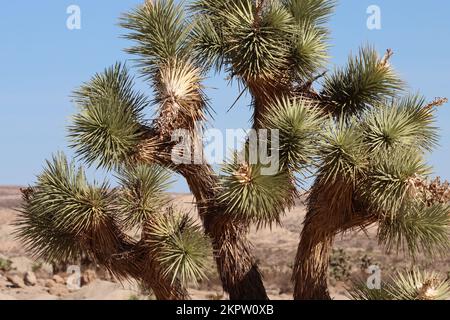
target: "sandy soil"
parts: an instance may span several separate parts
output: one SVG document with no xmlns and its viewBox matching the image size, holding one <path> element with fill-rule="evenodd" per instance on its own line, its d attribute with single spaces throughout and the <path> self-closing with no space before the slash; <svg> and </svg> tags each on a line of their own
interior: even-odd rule
<svg viewBox="0 0 450 320">
<path fill-rule="evenodd" d="M 0 300 L 9 299 L 90 299 L 94 300 L 109 299 L 123 300 L 132 299 L 149 299 L 139 288 L 139 285 L 131 281 L 127 283 L 119 283 L 100 270 L 83 270 L 83 287 L 78 290 L 69 290 L 65 284 L 68 275 L 63 272 L 55 275 L 52 266 L 33 259 L 13 236 L 14 228 L 12 224 L 17 215 L 16 209 L 20 206 L 21 197 L 18 187 L 0 187 L 0 261 L 9 265 L 8 271 L 0 269 Z M 260 264 L 268 292 L 272 299 L 292 299 L 291 273 L 305 211 L 302 199 L 299 199 L 296 207 L 283 218 L 281 226 L 259 230 L 252 229 L 249 237 L 254 246 L 254 252 Z M 397 269 L 411 266 L 414 262 L 401 255 L 386 255 L 376 243 L 376 228 L 371 228 L 365 233 L 351 233 L 338 237 L 335 242 L 335 252 L 333 256 L 336 262 L 330 270 L 330 291 L 334 299 L 346 299 L 346 288 L 351 280 L 365 275 L 364 268 L 371 264 L 379 264 L 383 277 Z M 209 279 L 190 289 L 191 296 L 195 299 L 226 299 L 214 270 L 212 267 Z M 450 274 L 450 258 L 430 262 L 426 259 L 420 259 L 413 264 Z M 184 194 L 172 194 L 174 204 L 196 216 L 192 196 Z M 21 283 L 22 279 L 29 277 L 31 272 L 36 278 L 33 285 Z M 15 279 L 20 285 L 13 285 Z"/>
</svg>

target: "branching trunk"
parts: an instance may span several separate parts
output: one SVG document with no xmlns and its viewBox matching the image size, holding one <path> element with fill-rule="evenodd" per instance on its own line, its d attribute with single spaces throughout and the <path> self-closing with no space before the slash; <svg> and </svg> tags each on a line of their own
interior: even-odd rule
<svg viewBox="0 0 450 320">
<path fill-rule="evenodd" d="M 160 135 L 156 132 L 149 131 L 148 147 L 144 141 L 139 148 L 138 160 L 146 162 L 156 162 L 173 169 L 185 178 L 196 203 L 206 233 L 211 239 L 218 271 L 224 291 L 228 293 L 231 300 L 268 300 L 261 274 L 251 253 L 251 244 L 246 240 L 248 228 L 228 219 L 223 215 L 224 209 L 219 207 L 214 201 L 218 187 L 218 179 L 216 174 L 209 165 L 194 165 L 190 164 L 184 165 L 173 165 L 171 155 L 172 144 L 164 140 L 157 144 L 161 149 L 154 150 L 154 139 Z"/>
<path fill-rule="evenodd" d="M 158 300 L 184 300 L 189 299 L 188 293 L 182 284 L 178 281 L 173 281 L 169 276 L 165 276 L 162 272 L 159 263 L 153 259 L 150 251 L 145 245 L 143 241 L 137 242 L 125 235 L 113 221 L 110 221 L 97 230 L 94 230 L 88 240 L 83 242 L 83 245 L 93 261 L 103 266 L 119 279 L 133 278 L 139 281 L 147 289 L 151 289 Z M 142 236 L 145 237 L 145 231 Z"/>
<path fill-rule="evenodd" d="M 313 187 L 308 199 L 308 211 L 305 219 L 300 242 L 297 252 L 293 274 L 294 288 L 294 300 L 330 300 L 327 282 L 328 276 L 329 259 L 334 239 L 337 234 L 354 229 L 362 229 L 372 224 L 377 221 L 377 216 L 366 212 L 360 204 L 354 199 L 353 188 L 343 183 L 337 183 L 334 185 L 322 187 L 317 184 Z"/>
<path fill-rule="evenodd" d="M 329 300 L 330 298 L 327 285 L 328 263 L 330 252 L 333 241 L 333 235 L 323 229 L 323 227 L 317 225 L 314 212 L 308 212 L 304 223 L 304 227 L 301 235 L 301 239 L 296 257 L 294 275 L 294 299 L 299 300 Z"/>
<path fill-rule="evenodd" d="M 262 280 L 262 276 L 251 253 L 251 245 L 246 239 L 248 231 L 246 227 L 229 220 L 222 215 L 223 209 L 210 200 L 215 198 L 215 193 L 217 190 L 217 177 L 211 168 L 207 165 L 198 165 L 196 166 L 182 166 L 178 167 L 178 171 L 185 177 L 190 188 L 196 200 L 200 216 L 203 221 L 205 231 L 211 238 L 217 266 L 222 283 L 224 291 L 228 293 L 231 300 L 266 300 L 268 299 L 264 285 Z"/>
<path fill-rule="evenodd" d="M 176 280 L 173 284 L 171 279 L 164 276 L 158 268 L 158 264 L 153 261 L 149 259 L 144 259 L 142 264 L 132 271 L 135 275 L 134 277 L 138 279 L 140 278 L 142 283 L 146 288 L 151 289 L 155 296 L 159 300 L 185 300 L 189 299 L 189 295 L 186 289 Z"/>
<path fill-rule="evenodd" d="M 228 293 L 232 300 L 268 300 L 261 274 L 257 267 L 256 262 L 251 253 L 251 245 L 246 239 L 247 227 L 236 224 L 223 215 L 224 209 L 219 207 L 214 201 L 218 188 L 218 179 L 216 174 L 208 164 L 174 164 L 172 160 L 172 153 L 174 145 L 171 135 L 171 130 L 165 131 L 157 126 L 156 128 L 143 128 L 147 133 L 147 137 L 138 147 L 134 156 L 137 161 L 148 163 L 158 163 L 177 172 L 185 178 L 194 197 L 206 233 L 211 239 L 218 271 L 220 275 L 224 291 Z M 196 137 L 195 132 L 191 132 L 191 138 L 195 146 Z"/>
</svg>

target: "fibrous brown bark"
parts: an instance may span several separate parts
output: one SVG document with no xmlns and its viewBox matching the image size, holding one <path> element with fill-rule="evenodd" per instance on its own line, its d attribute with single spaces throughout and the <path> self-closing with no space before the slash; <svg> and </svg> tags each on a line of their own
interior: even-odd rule
<svg viewBox="0 0 450 320">
<path fill-rule="evenodd" d="M 151 289 L 157 298 L 163 300 L 183 300 L 188 298 L 189 296 L 186 290 L 179 281 L 173 281 L 169 277 L 164 275 L 158 262 L 154 259 L 150 249 L 145 244 L 143 240 L 137 241 L 127 236 L 112 217 L 108 217 L 101 221 L 97 224 L 96 228 L 73 236 L 79 244 L 80 248 L 87 255 L 87 259 L 105 268 L 112 274 L 120 280 L 131 277 L 141 282 L 146 289 Z M 34 195 L 34 188 L 22 189 L 23 198 L 26 207 L 30 202 Z M 142 232 L 142 239 L 146 237 L 145 228 Z"/>
<path fill-rule="evenodd" d="M 224 291 L 228 293 L 231 300 L 266 300 L 268 299 L 264 285 L 262 280 L 262 276 L 251 253 L 251 244 L 246 240 L 247 231 L 247 227 L 229 219 L 223 215 L 224 209 L 219 206 L 210 199 L 215 199 L 215 192 L 217 192 L 217 177 L 211 168 L 207 165 L 196 165 L 188 167 L 182 166 L 178 167 L 178 172 L 184 176 L 196 200 L 197 206 L 204 225 L 205 231 L 211 238 L 217 266 L 222 283 Z"/>
<path fill-rule="evenodd" d="M 268 299 L 263 283 L 261 274 L 251 253 L 251 246 L 246 238 L 248 226 L 232 220 L 215 200 L 219 188 L 218 178 L 212 169 L 202 158 L 199 165 L 193 158 L 188 164 L 178 164 L 173 161 L 173 151 L 182 152 L 174 149 L 176 142 L 172 141 L 174 130 L 183 129 L 185 134 L 184 141 L 189 140 L 189 148 L 202 147 L 196 127 L 197 123 L 205 119 L 206 102 L 201 91 L 201 81 L 200 72 L 192 66 L 189 61 L 176 61 L 161 68 L 161 77 L 157 79 L 157 85 L 159 89 L 158 100 L 161 104 L 160 113 L 153 126 L 142 128 L 146 133 L 146 137 L 139 145 L 134 156 L 135 160 L 146 163 L 158 163 L 180 174 L 185 178 L 194 197 L 206 233 L 211 239 L 218 271 L 221 278 L 224 291 L 228 293 L 231 300 L 264 300 Z M 176 77 L 181 77 L 186 89 L 179 92 L 174 92 L 174 88 L 179 88 Z M 186 72 L 171 72 L 181 69 Z M 171 77 L 164 77 L 167 73 Z M 197 155 L 196 150 L 191 150 Z"/>
<path fill-rule="evenodd" d="M 105 221 L 103 226 L 91 232 L 82 243 L 85 250 L 90 256 L 92 260 L 108 269 L 114 275 L 119 279 L 125 279 L 131 277 L 141 282 L 146 289 L 151 289 L 157 299 L 164 300 L 184 300 L 189 298 L 187 291 L 178 281 L 173 282 L 170 277 L 164 276 L 158 262 L 153 259 L 151 251 L 146 246 L 144 241 L 135 241 L 123 233 L 113 220 Z M 145 238 L 145 227 L 142 233 L 142 238 Z"/>
<path fill-rule="evenodd" d="M 377 220 L 377 216 L 364 211 L 361 206 L 355 198 L 352 186 L 341 182 L 330 185 L 321 185 L 318 183 L 312 188 L 308 200 L 307 212 L 296 257 L 293 275 L 294 287 L 294 300 L 330 300 L 327 282 L 328 278 L 328 270 L 330 254 L 335 236 L 340 233 L 353 229 L 362 229 L 372 224 Z"/>
<path fill-rule="evenodd" d="M 218 271 L 224 291 L 228 293 L 231 300 L 268 300 L 262 277 L 251 251 L 251 245 L 246 238 L 249 227 L 232 220 L 223 214 L 225 210 L 214 201 L 218 187 L 218 176 L 208 164 L 173 164 L 171 156 L 172 143 L 164 140 L 155 143 L 155 139 L 161 139 L 159 134 L 150 130 L 147 142 L 143 142 L 139 148 L 138 160 L 146 162 L 156 162 L 170 168 L 184 177 L 195 199 L 196 205 L 206 233 L 211 239 Z M 159 146 L 155 149 L 154 145 Z"/>
</svg>

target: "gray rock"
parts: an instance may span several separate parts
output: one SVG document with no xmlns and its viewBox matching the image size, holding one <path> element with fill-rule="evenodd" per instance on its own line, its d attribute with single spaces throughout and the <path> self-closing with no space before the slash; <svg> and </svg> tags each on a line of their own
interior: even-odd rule
<svg viewBox="0 0 450 320">
<path fill-rule="evenodd" d="M 64 278 L 58 275 L 54 275 L 52 279 L 58 284 L 65 284 L 66 282 Z"/>
<path fill-rule="evenodd" d="M 7 280 L 11 283 L 13 288 L 25 288 L 25 284 L 23 280 L 17 275 L 9 275 L 8 277 L 7 275 Z"/>
<path fill-rule="evenodd" d="M 47 263 L 43 263 L 39 271 L 39 272 L 44 274 L 48 276 L 54 275 L 53 274 L 53 266 L 51 264 Z"/>
<path fill-rule="evenodd" d="M 35 286 L 37 283 L 37 279 L 35 275 L 32 271 L 28 271 L 25 275 L 24 277 L 24 281 L 27 286 Z"/>
<path fill-rule="evenodd" d="M 0 289 L 7 288 L 9 285 L 10 287 L 10 282 L 5 278 L 7 277 L 5 277 L 0 274 Z"/>
<path fill-rule="evenodd" d="M 32 260 L 25 257 L 12 257 L 14 258 L 10 258 L 10 260 L 12 263 L 11 267 L 16 271 L 19 273 L 24 274 L 29 271 L 32 271 L 32 267 L 34 263 Z"/>
<path fill-rule="evenodd" d="M 81 278 L 81 285 L 84 286 L 88 285 L 96 280 L 97 278 L 96 272 L 93 270 L 86 270 L 83 274 Z"/>
<path fill-rule="evenodd" d="M 56 287 L 56 282 L 54 280 L 50 279 L 46 281 L 45 282 L 45 287 L 50 288 L 54 287 L 55 285 Z"/>
</svg>

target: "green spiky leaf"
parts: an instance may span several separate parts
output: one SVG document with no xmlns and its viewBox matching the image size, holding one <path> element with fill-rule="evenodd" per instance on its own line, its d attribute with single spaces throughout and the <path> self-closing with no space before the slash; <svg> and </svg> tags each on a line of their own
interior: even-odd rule
<svg viewBox="0 0 450 320">
<path fill-rule="evenodd" d="M 247 81 L 253 81 L 259 79 L 275 79 L 282 69 L 286 68 L 290 51 L 290 43 L 292 36 L 292 18 L 284 8 L 272 6 L 258 17 L 254 14 L 255 9 L 252 1 L 248 0 L 243 3 L 230 3 L 228 10 L 222 13 L 223 19 L 226 23 L 224 30 L 225 37 L 227 42 L 227 51 L 226 53 L 231 65 L 229 71 L 234 74 L 238 75 Z"/>
<path fill-rule="evenodd" d="M 225 54 L 227 49 L 222 30 L 220 28 L 216 28 L 212 19 L 206 15 L 202 15 L 196 18 L 195 21 L 192 33 L 192 38 L 193 48 L 196 54 L 194 59 L 205 69 L 209 69 L 209 67 L 213 67 L 217 73 L 219 72 L 224 64 Z"/>
<path fill-rule="evenodd" d="M 348 293 L 353 300 L 447 300 L 450 296 L 450 284 L 439 275 L 433 272 L 421 271 L 416 268 L 410 271 L 398 272 L 387 281 L 382 281 L 380 289 L 370 289 L 365 282 L 362 281 L 355 283 Z"/>
<path fill-rule="evenodd" d="M 411 197 L 414 196 L 414 178 L 427 176 L 430 172 L 429 166 L 425 163 L 422 155 L 414 150 L 406 149 L 393 152 L 378 154 L 371 159 L 373 164 L 372 168 L 369 171 L 367 178 L 363 183 L 361 187 L 361 193 L 373 207 L 388 216 L 394 216 Z"/>
<path fill-rule="evenodd" d="M 374 301 L 393 300 L 391 293 L 385 289 L 385 284 L 379 289 L 372 289 L 368 287 L 366 282 L 362 281 L 355 282 L 351 285 L 353 286 L 348 290 L 348 296 L 353 300 L 370 301 Z"/>
<path fill-rule="evenodd" d="M 312 101 L 305 99 L 291 99 L 284 97 L 275 102 L 269 109 L 268 113 L 264 118 L 263 123 L 263 127 L 270 129 L 275 129 L 279 130 L 280 147 L 280 164 L 285 167 L 288 167 L 298 172 L 312 165 L 317 152 L 318 141 L 320 137 L 320 129 L 324 120 L 319 111 Z"/>
<path fill-rule="evenodd" d="M 185 284 L 191 282 L 195 282 L 206 277 L 205 272 L 207 268 L 210 249 L 209 239 L 205 235 L 201 228 L 187 214 L 177 215 L 171 210 L 167 214 L 160 217 L 149 223 L 145 232 L 147 236 L 145 242 L 150 249 L 154 258 L 158 261 L 163 271 L 163 275 L 172 279 L 172 281 L 178 280 Z"/>
<path fill-rule="evenodd" d="M 71 260 L 81 256 L 83 239 L 93 231 L 100 232 L 106 231 L 108 223 L 113 220 L 111 204 L 114 203 L 114 197 L 106 183 L 98 186 L 88 184 L 82 168 L 77 169 L 73 163 L 69 164 L 64 154 L 57 154 L 51 161 L 47 161 L 47 166 L 39 177 L 36 185 L 26 199 L 17 224 L 17 235 L 35 255 L 50 261 L 56 260 L 61 261 Z"/>
<path fill-rule="evenodd" d="M 118 199 L 118 208 L 123 216 L 123 224 L 126 229 L 131 229 L 135 227 L 141 227 L 144 222 L 150 220 L 156 215 L 161 213 L 165 205 L 167 205 L 169 200 L 165 193 L 170 185 L 170 173 L 165 169 L 158 166 L 138 165 L 131 168 L 126 168 L 120 172 L 118 178 L 121 186 L 120 195 Z"/>
<path fill-rule="evenodd" d="M 436 204 L 429 207 L 422 203 L 415 201 L 405 206 L 393 217 L 387 217 L 381 221 L 378 234 L 379 241 L 385 248 L 389 252 L 393 250 L 400 250 L 408 252 L 411 256 L 415 257 L 419 254 L 424 254 L 431 256 L 442 254 L 449 251 L 450 245 L 449 235 L 450 227 L 450 208 L 446 205 L 440 204 Z"/>
<path fill-rule="evenodd" d="M 324 24 L 328 21 L 330 17 L 333 12 L 336 5 L 336 1 L 332 0 L 282 0 L 284 4 L 288 7 L 295 19 L 297 23 L 301 24 L 305 24 L 320 25 Z"/>
<path fill-rule="evenodd" d="M 69 127 L 69 137 L 72 143 L 72 147 L 76 149 L 76 154 L 89 164 L 95 163 L 108 169 L 116 168 L 126 161 L 142 138 L 144 133 L 141 125 L 142 111 L 148 104 L 144 96 L 133 91 L 133 80 L 129 75 L 127 69 L 118 64 L 94 76 L 91 81 L 85 84 L 75 92 L 75 99 L 79 107 L 79 113 L 74 116 L 72 123 Z"/>
<path fill-rule="evenodd" d="M 293 60 L 292 68 L 299 76 L 303 80 L 310 80 L 320 69 L 324 68 L 328 60 L 328 52 L 329 46 L 327 42 L 327 37 L 318 29 L 305 26 L 299 26 L 294 37 L 292 49 L 292 62 Z"/>
<path fill-rule="evenodd" d="M 334 182 L 338 180 L 342 180 L 347 182 L 356 183 L 358 177 L 363 174 L 368 164 L 367 154 L 363 140 L 362 132 L 355 121 L 348 123 L 343 118 L 335 124 L 332 120 L 329 125 L 325 127 L 324 136 L 320 144 L 319 153 L 320 160 L 319 169 L 319 175 L 322 183 Z"/>
<path fill-rule="evenodd" d="M 144 76 L 151 79 L 158 70 L 160 64 L 167 63 L 170 59 L 179 58 L 186 58 L 188 55 L 189 33 L 191 28 L 185 19 L 182 4 L 177 4 L 172 0 L 158 0 L 154 1 L 147 1 L 130 12 L 124 15 L 121 19 L 121 26 L 130 31 L 125 37 L 130 40 L 134 41 L 135 45 L 128 49 L 127 52 L 139 56 L 138 63 Z"/>
<path fill-rule="evenodd" d="M 344 68 L 338 69 L 332 74 L 325 77 L 322 94 L 324 103 L 329 108 L 331 112 L 337 115 L 344 115 L 349 116 L 359 114 L 374 104 L 385 101 L 386 97 L 392 97 L 396 92 L 402 88 L 402 82 L 387 61 L 383 61 L 371 46 L 360 49 L 359 55 L 355 57 L 350 56 L 347 64 Z"/>
<path fill-rule="evenodd" d="M 437 128 L 433 126 L 435 121 L 432 109 L 426 107 L 425 100 L 421 97 L 416 95 L 404 98 L 398 101 L 390 102 L 386 101 L 379 106 L 370 111 L 364 122 L 365 132 L 365 139 L 369 144 L 372 151 L 383 150 L 381 151 L 391 150 L 395 148 L 419 148 L 423 150 L 430 151 L 436 146 L 438 139 Z"/>
<path fill-rule="evenodd" d="M 398 272 L 396 276 L 393 277 L 391 284 L 388 285 L 388 289 L 392 296 L 397 300 L 447 300 L 450 296 L 450 284 L 439 275 L 433 272 L 421 271 L 414 269 L 411 271 L 402 273 Z"/>
<path fill-rule="evenodd" d="M 225 214 L 236 220 L 251 222 L 255 223 L 260 226 L 280 221 L 280 217 L 283 213 L 286 207 L 292 205 L 292 195 L 293 191 L 292 178 L 286 171 L 280 171 L 275 174 L 267 175 L 263 174 L 263 166 L 260 164 L 253 164 L 241 163 L 235 159 L 223 167 L 224 174 L 221 178 L 220 184 L 221 190 L 217 200 L 225 207 Z"/>
</svg>

